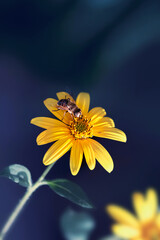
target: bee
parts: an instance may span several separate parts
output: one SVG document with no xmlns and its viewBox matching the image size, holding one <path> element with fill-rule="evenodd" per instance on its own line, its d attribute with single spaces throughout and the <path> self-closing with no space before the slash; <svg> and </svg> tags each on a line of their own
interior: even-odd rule
<svg viewBox="0 0 160 240">
<path fill-rule="evenodd" d="M 66 99 L 62 99 L 57 102 L 57 108 L 58 110 L 62 110 L 66 111 L 64 113 L 64 117 L 67 111 L 68 112 L 70 113 L 72 117 L 77 117 L 78 119 L 81 115 L 82 117 L 82 114 L 81 109 L 77 107 L 76 103 L 70 100 L 70 98 Z"/>
</svg>

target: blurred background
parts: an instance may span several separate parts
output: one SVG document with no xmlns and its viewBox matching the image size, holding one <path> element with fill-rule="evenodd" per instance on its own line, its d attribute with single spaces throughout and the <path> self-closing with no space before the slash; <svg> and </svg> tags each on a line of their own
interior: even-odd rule
<svg viewBox="0 0 160 240">
<path fill-rule="evenodd" d="M 160 83 L 160 0 L 154 0 L 31 0 L 0 0 L 0 108 L 1 116 L 0 121 L 1 131 L 0 146 L 1 152 L 0 170 L 11 164 L 18 163 L 24 165 L 30 169 L 34 182 L 46 168 L 42 163 L 43 156 L 50 144 L 39 147 L 36 144 L 36 137 L 42 130 L 29 123 L 33 117 L 42 116 L 52 117 L 51 113 L 44 107 L 43 100 L 49 97 L 55 98 L 58 91 L 66 91 L 75 97 L 81 91 L 89 92 L 91 96 L 91 107 L 100 106 L 105 108 L 108 116 L 114 119 L 116 126 L 127 134 L 128 140 L 126 144 L 106 139 L 98 139 L 107 149 L 113 158 L 115 165 L 114 171 L 109 175 L 98 163 L 94 171 L 90 171 L 84 160 L 81 170 L 75 178 L 71 175 L 69 167 L 69 152 L 61 158 L 49 174 L 47 178 L 66 178 L 80 185 L 96 206 L 96 210 L 85 210 L 96 220 L 96 226 L 89 239 L 96 240 L 110 233 L 111 220 L 105 213 L 104 208 L 106 204 L 115 203 L 132 210 L 131 201 L 131 194 L 135 191 L 144 191 L 149 187 L 154 187 L 160 194 L 159 174 L 160 170 L 159 147 L 160 129 L 159 125 L 160 119 L 159 105 L 160 101 L 159 91 Z M 8 240 L 31 239 L 46 240 L 64 240 L 60 225 L 60 216 L 70 207 L 77 211 L 81 211 L 82 209 L 55 194 L 46 187 L 41 187 L 32 197 L 7 237 Z M 1 196 L 0 213 L 0 226 L 1 228 L 8 216 L 24 193 L 25 189 L 6 179 L 0 179 Z"/>
</svg>

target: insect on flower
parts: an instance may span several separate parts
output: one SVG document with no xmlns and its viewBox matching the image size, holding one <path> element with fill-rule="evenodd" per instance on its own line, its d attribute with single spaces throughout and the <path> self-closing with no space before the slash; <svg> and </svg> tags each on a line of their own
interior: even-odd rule
<svg viewBox="0 0 160 240">
<path fill-rule="evenodd" d="M 69 94 L 65 92 L 58 92 L 57 94 L 58 100 L 52 98 L 48 98 L 43 102 L 47 108 L 57 119 L 45 117 L 39 117 L 31 119 L 31 123 L 44 129 L 46 129 L 39 134 L 36 141 L 38 145 L 41 145 L 49 143 L 54 142 L 52 146 L 48 150 L 43 158 L 43 162 L 46 166 L 51 164 L 60 158 L 68 151 L 71 149 L 70 160 L 70 166 L 71 172 L 74 176 L 78 173 L 81 166 L 84 154 L 87 164 L 90 169 L 93 170 L 96 164 L 96 160 L 110 173 L 113 169 L 113 161 L 110 155 L 106 149 L 97 141 L 93 139 L 94 135 L 96 137 L 112 139 L 117 141 L 126 142 L 126 136 L 124 132 L 116 128 L 113 120 L 109 117 L 105 117 L 106 113 L 105 109 L 98 107 L 93 108 L 89 111 L 90 99 L 90 94 L 82 92 L 77 95 L 76 102 Z"/>
<path fill-rule="evenodd" d="M 64 117 L 67 111 L 68 112 L 70 113 L 72 117 L 80 117 L 82 114 L 81 109 L 77 107 L 76 103 L 74 102 L 76 101 L 71 101 L 69 97 L 68 99 L 61 99 L 57 102 L 57 106 L 58 110 L 62 110 L 66 111 L 64 113 Z M 52 110 L 55 111 L 57 110 Z"/>
</svg>

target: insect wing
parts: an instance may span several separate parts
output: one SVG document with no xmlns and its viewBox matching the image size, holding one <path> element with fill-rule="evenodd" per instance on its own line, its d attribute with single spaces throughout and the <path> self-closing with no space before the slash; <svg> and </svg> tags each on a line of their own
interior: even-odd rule
<svg viewBox="0 0 160 240">
<path fill-rule="evenodd" d="M 75 103 L 76 105 L 75 101 L 71 95 L 66 92 L 59 92 L 58 91 L 57 96 L 59 100 L 64 99 L 68 99 L 69 98 L 71 102 Z"/>
</svg>

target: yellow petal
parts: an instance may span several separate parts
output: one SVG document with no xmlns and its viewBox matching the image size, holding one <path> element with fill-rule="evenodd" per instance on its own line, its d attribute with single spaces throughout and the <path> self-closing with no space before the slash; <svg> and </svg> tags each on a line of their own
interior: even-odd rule
<svg viewBox="0 0 160 240">
<path fill-rule="evenodd" d="M 142 237 L 138 237 L 134 238 L 134 240 L 144 240 L 144 238 Z"/>
<path fill-rule="evenodd" d="M 87 139 L 87 142 L 88 140 L 95 154 L 95 157 L 97 160 L 102 166 L 102 167 L 110 173 L 113 169 L 113 162 L 111 157 L 107 150 L 99 143 L 96 141 L 92 139 Z"/>
<path fill-rule="evenodd" d="M 140 235 L 140 231 L 138 229 L 130 227 L 125 225 L 119 224 L 114 224 L 112 227 L 112 229 L 113 233 L 122 238 L 129 239 L 138 238 Z"/>
<path fill-rule="evenodd" d="M 112 218 L 122 224 L 124 224 L 134 227 L 138 227 L 138 221 L 135 217 L 135 216 L 125 209 L 116 205 L 108 205 L 106 208 L 106 210 Z"/>
<path fill-rule="evenodd" d="M 145 206 L 145 200 L 143 194 L 136 192 L 132 195 L 132 200 L 135 211 L 137 215 L 140 220 L 143 220 L 144 216 Z"/>
<path fill-rule="evenodd" d="M 78 173 L 82 163 L 83 154 L 83 150 L 80 142 L 82 140 L 78 140 L 78 139 L 74 141 L 71 151 L 70 158 L 70 168 L 72 175 L 77 175 L 77 173 Z"/>
<path fill-rule="evenodd" d="M 73 139 L 71 138 L 66 137 L 66 138 L 61 139 L 55 142 L 49 149 L 46 153 L 43 159 L 44 166 L 45 165 L 49 165 L 51 164 L 60 158 L 71 148 L 73 143 Z"/>
<path fill-rule="evenodd" d="M 127 139 L 125 133 L 122 131 L 116 128 L 104 127 L 93 127 L 93 135 L 97 137 L 107 138 L 113 140 L 124 142 L 126 142 Z"/>
<path fill-rule="evenodd" d="M 160 228 L 160 213 L 158 213 L 156 217 L 156 220 L 155 220 L 158 227 Z"/>
<path fill-rule="evenodd" d="M 86 114 L 89 110 L 90 100 L 90 95 L 88 93 L 82 92 L 77 96 L 76 102 L 77 106 L 81 109 L 82 113 L 82 114 Z"/>
<path fill-rule="evenodd" d="M 85 139 L 81 141 L 82 146 L 84 154 L 86 161 L 87 164 L 90 170 L 93 170 L 94 169 L 96 164 L 95 155 L 91 145 L 88 140 L 89 139 Z"/>
<path fill-rule="evenodd" d="M 47 98 L 44 102 L 45 105 L 49 111 L 53 114 L 59 119 L 64 122 L 68 124 L 71 118 L 71 115 L 68 113 L 65 114 L 65 111 L 61 110 L 58 110 L 57 107 L 57 103 L 58 101 L 54 99 L 50 98 Z"/>
<path fill-rule="evenodd" d="M 94 124 L 104 117 L 106 114 L 105 109 L 104 109 L 100 107 L 96 107 L 92 109 L 91 109 L 87 115 L 88 119 L 92 120 L 91 121 L 92 126 Z"/>
<path fill-rule="evenodd" d="M 38 135 L 37 140 L 36 140 L 38 145 L 41 145 L 49 143 L 55 141 L 59 139 L 66 138 L 66 135 L 70 136 L 70 132 L 68 128 L 64 127 L 58 127 L 60 128 L 54 127 L 56 128 L 51 128 L 42 132 Z"/>
<path fill-rule="evenodd" d="M 75 102 L 71 95 L 66 92 L 59 92 L 56 94 L 59 100 L 64 99 L 68 99 L 68 98 L 73 102 Z"/>
<path fill-rule="evenodd" d="M 62 126 L 66 126 L 64 123 L 58 120 L 52 118 L 44 117 L 35 117 L 37 118 L 33 118 L 31 121 L 31 123 L 35 125 L 45 129 L 52 128 L 56 126 L 56 127 L 60 126 L 64 127 Z"/>
<path fill-rule="evenodd" d="M 158 206 L 158 199 L 156 191 L 152 189 L 148 189 L 146 193 L 146 197 L 145 197 L 140 193 L 134 193 L 133 196 L 133 201 L 134 207 L 138 216 L 141 221 L 146 221 L 150 220 L 154 218 L 157 212 Z"/>
<path fill-rule="evenodd" d="M 156 191 L 153 189 L 148 189 L 146 195 L 147 207 L 148 211 L 147 212 L 147 216 L 149 219 L 155 217 L 156 214 L 158 209 L 158 199 Z"/>
<path fill-rule="evenodd" d="M 115 127 L 114 121 L 110 118 L 108 117 L 103 117 L 103 118 L 99 120 L 99 121 L 94 124 L 94 127 L 98 127 L 102 126 L 109 127 Z"/>
</svg>

